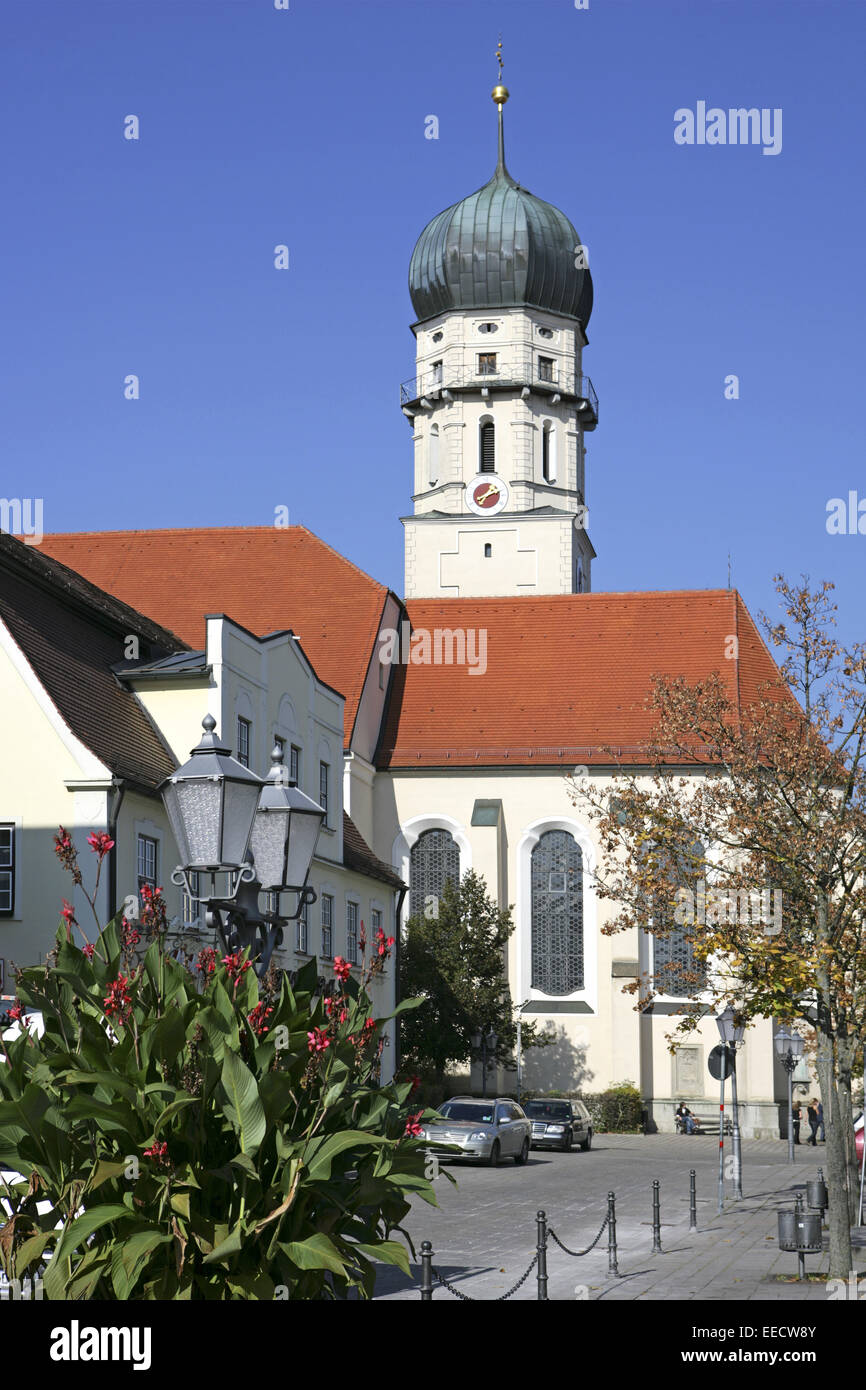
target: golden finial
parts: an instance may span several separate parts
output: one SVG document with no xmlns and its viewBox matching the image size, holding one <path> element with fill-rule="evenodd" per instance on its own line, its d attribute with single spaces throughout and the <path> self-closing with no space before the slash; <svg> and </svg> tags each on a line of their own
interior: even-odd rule
<svg viewBox="0 0 866 1390">
<path fill-rule="evenodd" d="M 502 49 L 502 39 L 500 35 L 495 56 L 497 60 L 499 69 L 499 81 L 493 90 L 491 94 L 494 101 L 499 107 L 501 112 L 502 107 L 508 99 L 510 94 L 507 88 L 501 82 L 503 68 Z"/>
</svg>

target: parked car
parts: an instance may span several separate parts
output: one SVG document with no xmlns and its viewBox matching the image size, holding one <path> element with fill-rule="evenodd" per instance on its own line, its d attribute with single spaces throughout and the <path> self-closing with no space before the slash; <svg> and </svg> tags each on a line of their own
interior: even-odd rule
<svg viewBox="0 0 866 1390">
<path fill-rule="evenodd" d="M 531 1141 L 531 1127 L 521 1107 L 515 1102 L 506 1098 L 482 1099 L 475 1097 L 454 1097 L 440 1107 L 437 1119 L 424 1126 L 424 1136 L 431 1144 L 428 1151 L 442 1158 L 476 1160 L 495 1167 L 501 1158 L 510 1157 L 519 1165 L 527 1163 Z"/>
<path fill-rule="evenodd" d="M 531 1146 L 539 1148 L 543 1147 L 556 1148 L 569 1152 L 576 1142 L 583 1151 L 590 1150 L 592 1139 L 592 1128 L 590 1115 L 584 1103 L 579 1100 L 545 1099 L 526 1100 L 524 1107 L 527 1116 L 531 1123 Z"/>
</svg>

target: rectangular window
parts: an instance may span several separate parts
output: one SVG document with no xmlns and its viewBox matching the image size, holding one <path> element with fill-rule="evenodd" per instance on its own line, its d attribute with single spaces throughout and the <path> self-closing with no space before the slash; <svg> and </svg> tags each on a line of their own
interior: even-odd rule
<svg viewBox="0 0 866 1390">
<path fill-rule="evenodd" d="M 305 901 L 301 914 L 297 920 L 296 927 L 296 947 L 299 952 L 308 953 L 309 924 L 309 919 L 308 915 L 309 911 L 308 905 Z"/>
<path fill-rule="evenodd" d="M 478 356 L 478 375 L 495 375 L 498 371 L 496 353 L 480 353 Z"/>
<path fill-rule="evenodd" d="M 289 773 L 290 779 L 300 786 L 301 779 L 301 751 L 299 747 L 295 745 L 291 745 L 290 750 Z"/>
<path fill-rule="evenodd" d="M 323 894 L 321 900 L 321 927 L 322 935 L 321 952 L 323 958 L 330 959 L 333 955 L 333 912 L 334 900 L 331 895 Z"/>
<path fill-rule="evenodd" d="M 187 924 L 194 924 L 198 922 L 200 913 L 200 904 L 184 891 L 183 898 L 183 921 Z M 191 871 L 188 875 L 190 886 L 195 897 L 200 896 L 200 876 L 198 872 Z"/>
<path fill-rule="evenodd" d="M 330 768 L 328 764 L 324 762 L 320 762 L 320 775 L 319 802 L 325 812 L 324 822 L 324 826 L 330 828 L 331 822 L 329 803 L 329 778 Z"/>
<path fill-rule="evenodd" d="M 139 833 L 137 840 L 137 872 L 139 889 L 145 884 L 153 888 L 157 887 L 158 863 L 158 843 L 156 839 Z"/>
<path fill-rule="evenodd" d="M 359 911 L 357 903 L 349 902 L 347 906 L 347 959 L 350 964 L 358 964 L 358 917 Z"/>
<path fill-rule="evenodd" d="M 555 381 L 555 363 L 554 359 L 544 356 L 539 356 L 538 361 L 538 375 L 540 380 L 551 383 Z"/>
<path fill-rule="evenodd" d="M 15 839 L 15 828 L 13 824 L 7 824 L 0 825 L 0 915 L 10 916 L 14 909 Z"/>
<path fill-rule="evenodd" d="M 251 722 L 245 718 L 238 716 L 237 723 L 237 760 L 245 767 L 249 768 L 250 762 Z"/>
<path fill-rule="evenodd" d="M 443 375 L 443 363 L 441 359 L 432 363 L 432 381 L 433 385 L 439 385 L 442 383 Z"/>
</svg>

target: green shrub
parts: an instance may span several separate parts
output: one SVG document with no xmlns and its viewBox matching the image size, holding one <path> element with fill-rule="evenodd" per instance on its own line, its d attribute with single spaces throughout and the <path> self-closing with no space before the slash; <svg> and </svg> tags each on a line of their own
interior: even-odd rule
<svg viewBox="0 0 866 1390">
<path fill-rule="evenodd" d="M 39 1038 L 22 1023 L 21 1035 L 0 1044 L 0 1166 L 20 1173 L 24 1180 L 0 1186 L 13 1211 L 0 1233 L 0 1263 L 9 1279 L 31 1276 L 47 1261 L 42 1285 L 45 1299 L 329 1299 L 372 1295 L 377 1260 L 409 1270 L 406 1247 L 395 1238 L 413 1193 L 435 1205 L 415 1116 L 409 1115 L 411 1082 L 377 1083 L 383 1019 L 372 1020 L 365 976 L 360 986 L 340 961 L 332 995 L 322 993 L 315 961 L 308 962 L 293 982 L 273 971 L 261 982 L 240 953 L 219 963 L 212 952 L 201 952 L 196 971 L 168 956 L 161 931 L 137 952 L 137 932 L 112 921 L 84 950 L 71 942 L 71 913 L 47 964 L 18 972 L 18 1002 L 42 1013 L 45 1031 Z M 36 1203 L 48 1201 L 51 1209 L 40 1216 Z"/>
</svg>

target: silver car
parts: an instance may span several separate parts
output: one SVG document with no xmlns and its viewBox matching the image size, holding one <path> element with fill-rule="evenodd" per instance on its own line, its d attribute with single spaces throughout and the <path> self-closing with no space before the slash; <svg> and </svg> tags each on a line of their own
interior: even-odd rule
<svg viewBox="0 0 866 1390">
<path fill-rule="evenodd" d="M 531 1126 L 520 1105 L 506 1098 L 482 1099 L 470 1097 L 454 1097 L 440 1107 L 438 1119 L 424 1126 L 424 1136 L 429 1142 L 429 1152 L 441 1158 L 464 1159 L 483 1162 L 490 1166 L 496 1166 L 501 1158 L 511 1157 L 518 1166 L 527 1163 L 531 1142 Z"/>
</svg>

